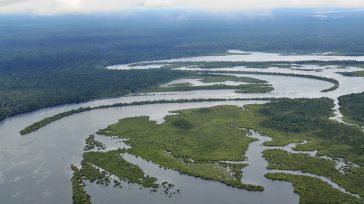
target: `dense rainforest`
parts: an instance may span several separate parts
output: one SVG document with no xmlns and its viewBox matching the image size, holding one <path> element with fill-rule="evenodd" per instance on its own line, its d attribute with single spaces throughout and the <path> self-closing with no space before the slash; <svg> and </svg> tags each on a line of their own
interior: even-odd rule
<svg viewBox="0 0 364 204">
<path fill-rule="evenodd" d="M 40 16 L 32 15 L 0 15 L 0 120 L 12 115 L 58 104 L 77 102 L 98 98 L 119 96 L 137 91 L 180 76 L 183 72 L 157 71 L 112 71 L 103 69 L 108 65 L 130 63 L 151 60 L 192 56 L 225 52 L 228 49 L 239 49 L 249 51 L 261 51 L 307 53 L 332 51 L 343 54 L 363 54 L 364 40 L 360 35 L 364 29 L 361 23 L 364 16 L 361 12 L 345 13 L 345 18 L 335 18 L 324 20 L 314 17 L 313 12 L 305 9 L 292 12 L 281 10 L 271 12 L 274 17 L 261 15 L 251 16 L 240 14 L 223 17 L 196 11 L 171 10 L 162 13 L 158 10 L 146 11 L 129 11 L 113 14 Z"/>
<path fill-rule="evenodd" d="M 341 111 L 344 116 L 344 120 L 350 123 L 358 124 L 359 125 L 364 126 L 364 91 L 363 93 L 351 94 L 339 97 L 340 109 Z"/>
<path fill-rule="evenodd" d="M 0 87 L 0 120 L 8 116 L 34 110 L 45 107 L 67 103 L 74 103 L 97 98 L 114 97 L 136 92 L 147 87 L 153 86 L 160 83 L 168 81 L 182 75 L 182 72 L 175 72 L 163 70 L 153 70 L 143 71 L 139 70 L 127 71 L 109 71 L 97 69 L 90 69 L 86 70 L 81 69 L 63 70 L 51 71 L 47 73 L 37 72 L 13 73 L 15 74 L 2 76 L 0 78 L 2 84 Z"/>
</svg>

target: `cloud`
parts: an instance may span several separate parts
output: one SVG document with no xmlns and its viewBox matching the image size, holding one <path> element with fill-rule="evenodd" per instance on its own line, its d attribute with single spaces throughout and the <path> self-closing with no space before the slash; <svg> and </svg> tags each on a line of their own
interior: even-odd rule
<svg viewBox="0 0 364 204">
<path fill-rule="evenodd" d="M 28 1 L 32 1 L 30 0 L 0 0 L 0 6 L 5 6 L 15 4 L 24 2 Z"/>
<path fill-rule="evenodd" d="M 125 9 L 138 8 L 163 8 L 167 7 L 190 8 L 196 8 L 214 11 L 239 11 L 260 10 L 264 10 L 282 7 L 321 7 L 344 8 L 364 8 L 364 0 L 0 0 L 0 13 L 4 14 L 9 13 L 30 13 L 50 15 L 64 13 L 80 13 L 107 12 L 120 11 Z"/>
<path fill-rule="evenodd" d="M 144 3 L 144 7 L 149 8 L 156 8 L 169 7 L 174 6 L 173 2 L 170 0 L 146 0 Z"/>
</svg>

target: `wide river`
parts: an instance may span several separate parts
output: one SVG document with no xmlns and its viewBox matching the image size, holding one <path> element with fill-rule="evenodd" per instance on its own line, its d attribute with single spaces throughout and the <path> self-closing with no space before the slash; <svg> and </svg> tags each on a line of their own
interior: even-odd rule
<svg viewBox="0 0 364 204">
<path fill-rule="evenodd" d="M 0 197 L 1 203 L 72 203 L 72 188 L 70 180 L 72 173 L 70 169 L 70 164 L 78 164 L 81 160 L 86 137 L 122 118 L 138 116 L 149 116 L 153 120 L 163 122 L 163 118 L 173 110 L 230 104 L 241 106 L 254 103 L 264 103 L 258 100 L 239 101 L 228 101 L 229 98 L 287 97 L 291 98 L 310 97 L 308 98 L 327 97 L 336 100 L 338 96 L 351 93 L 364 92 L 363 78 L 349 78 L 336 73 L 338 71 L 347 71 L 358 70 L 358 68 L 343 69 L 333 66 L 326 67 L 306 66 L 304 70 L 275 68 L 261 69 L 252 69 L 243 67 L 219 69 L 215 70 L 220 72 L 235 70 L 307 74 L 335 78 L 340 82 L 340 87 L 335 91 L 324 93 L 319 91 L 332 87 L 331 83 L 323 81 L 305 78 L 281 76 L 261 75 L 244 75 L 268 81 L 276 89 L 270 93 L 262 94 L 242 94 L 236 93 L 232 90 L 218 90 L 162 93 L 151 93 L 108 99 L 97 100 L 79 104 L 71 104 L 48 108 L 12 117 L 0 122 Z M 126 154 L 126 159 L 141 166 L 145 172 L 160 179 L 175 184 L 176 188 L 181 189 L 181 193 L 169 197 L 160 192 L 152 193 L 135 185 L 129 184 L 120 189 L 92 184 L 88 185 L 86 189 L 91 196 L 93 203 L 114 203 L 118 202 L 133 203 L 251 203 L 298 203 L 298 196 L 293 191 L 292 185 L 288 182 L 274 181 L 264 178 L 266 162 L 261 156 L 261 152 L 264 148 L 260 142 L 250 144 L 247 155 L 249 166 L 243 170 L 244 174 L 243 181 L 264 186 L 266 190 L 262 192 L 250 192 L 229 187 L 223 184 L 183 175 L 171 170 L 164 170 L 153 164 Z M 26 136 L 20 136 L 19 131 L 24 127 L 45 117 L 76 108 L 80 107 L 104 105 L 122 102 L 147 101 L 166 99 L 185 99 L 187 98 L 223 98 L 228 100 L 221 102 L 211 102 L 172 104 L 160 104 L 112 108 L 89 111 L 64 118 Z M 297 58 L 328 60 L 352 59 L 363 60 L 364 57 L 336 56 L 318 56 L 314 55 L 300 56 L 289 55 L 285 56 L 269 53 L 262 53 L 260 59 L 264 56 L 268 57 L 264 61 L 290 61 Z M 240 62 L 243 57 L 254 61 L 253 57 L 245 55 L 218 56 L 208 57 L 220 62 L 223 57 L 240 57 Z M 192 61 L 202 59 L 188 58 Z M 182 61 L 190 61 L 186 58 Z M 231 59 L 226 61 L 235 61 Z"/>
</svg>

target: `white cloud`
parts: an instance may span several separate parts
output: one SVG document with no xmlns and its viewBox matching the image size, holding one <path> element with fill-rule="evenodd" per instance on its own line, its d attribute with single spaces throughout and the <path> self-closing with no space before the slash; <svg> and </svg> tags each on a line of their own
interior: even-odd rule
<svg viewBox="0 0 364 204">
<path fill-rule="evenodd" d="M 345 8 L 364 8 L 364 0 L 0 0 L 0 13 L 17 13 L 21 12 L 26 13 L 49 14 L 47 15 L 62 13 L 79 13 L 102 12 L 109 12 L 132 8 L 151 8 L 174 7 L 197 8 L 215 11 L 246 10 L 263 10 L 281 7 L 322 7 Z"/>
<path fill-rule="evenodd" d="M 145 0 L 144 5 L 144 7 L 149 8 L 156 8 L 167 7 L 174 6 L 173 2 L 170 0 Z"/>
</svg>

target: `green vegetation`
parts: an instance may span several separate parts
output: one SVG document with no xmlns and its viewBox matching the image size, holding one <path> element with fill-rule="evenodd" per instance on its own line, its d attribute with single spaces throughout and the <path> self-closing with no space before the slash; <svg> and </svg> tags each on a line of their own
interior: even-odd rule
<svg viewBox="0 0 364 204">
<path fill-rule="evenodd" d="M 355 71 L 353 72 L 337 72 L 340 74 L 344 76 L 353 77 L 364 77 L 364 71 Z"/>
<path fill-rule="evenodd" d="M 92 110 L 92 108 L 90 107 L 83 107 L 85 108 L 74 109 L 70 111 L 63 112 L 50 117 L 45 118 L 28 126 L 20 131 L 21 136 L 22 135 L 25 135 L 35 131 L 53 122 L 61 119 L 68 116 L 75 114 Z"/>
<path fill-rule="evenodd" d="M 102 143 L 96 140 L 95 141 L 95 136 L 93 135 L 89 135 L 89 137 L 85 139 L 86 144 L 84 148 L 84 151 L 93 150 L 91 149 L 98 148 L 98 150 L 103 149 L 105 149 L 105 145 Z"/>
<path fill-rule="evenodd" d="M 296 77 L 313 79 L 325 81 L 333 84 L 335 85 L 327 89 L 321 90 L 321 92 L 328 92 L 336 90 L 339 87 L 340 83 L 336 79 L 318 76 L 312 75 L 303 74 L 285 73 L 266 72 L 239 71 L 235 71 L 233 72 L 228 72 L 226 73 L 239 74 L 247 74 L 262 75 L 266 75 L 281 76 L 285 76 Z"/>
<path fill-rule="evenodd" d="M 288 132 L 296 132 L 298 133 L 303 132 L 310 131 L 319 127 L 322 119 L 324 119 L 333 116 L 332 108 L 334 107 L 332 102 L 333 101 L 327 98 L 317 99 L 319 100 L 311 99 L 300 99 L 294 100 L 286 99 L 278 100 L 275 102 L 266 104 L 260 109 L 260 113 L 262 113 L 266 118 L 262 123 L 262 127 L 268 127 L 273 129 L 277 129 Z"/>
<path fill-rule="evenodd" d="M 80 169 L 72 165 L 73 175 L 71 180 L 73 189 L 73 203 L 78 204 L 90 204 L 91 202 L 90 196 L 84 190 L 85 185 L 84 180 L 88 180 L 88 181 L 107 186 L 111 183 L 111 175 L 116 176 L 119 180 L 113 179 L 114 187 L 121 187 L 121 181 L 138 184 L 145 188 L 151 188 L 154 192 L 160 185 L 156 183 L 157 179 L 144 174 L 143 170 L 136 165 L 130 163 L 122 158 L 121 154 L 126 152 L 121 149 L 104 152 L 98 152 L 88 151 L 97 147 L 100 149 L 105 147 L 105 145 L 98 141 L 96 141 L 94 135 L 90 135 L 86 140 L 86 144 L 84 148 L 86 152 L 83 154 L 83 158 Z M 180 191 L 179 189 L 175 192 L 170 192 L 172 184 L 169 184 L 165 191 L 166 194 L 174 194 Z"/>
<path fill-rule="evenodd" d="M 339 100 L 340 110 L 344 117 L 343 118 L 345 121 L 363 126 L 364 126 L 364 91 L 363 93 L 353 94 L 343 96 L 339 97 Z"/>
<path fill-rule="evenodd" d="M 76 167 L 72 165 L 71 168 L 73 171 L 73 175 L 71 179 L 72 185 L 73 197 L 72 195 L 73 203 L 76 204 L 91 204 L 91 199 L 84 189 L 84 185 L 85 186 L 82 176 L 83 178 L 81 171 Z"/>
<path fill-rule="evenodd" d="M 201 79 L 200 81 L 204 83 L 209 83 L 222 82 L 231 81 L 235 82 L 254 83 L 268 83 L 267 81 L 263 80 L 261 80 L 249 77 L 240 77 L 232 75 L 228 75 L 212 74 L 197 74 L 196 77 L 191 77 L 189 78 Z"/>
<path fill-rule="evenodd" d="M 293 142 L 300 142 L 305 139 L 311 142 L 297 146 L 297 150 L 318 150 L 319 155 L 325 155 L 335 158 L 341 158 L 358 164 L 362 166 L 364 162 L 362 146 L 364 135 L 360 128 L 339 123 L 329 119 L 333 114 L 333 101 L 327 98 L 318 99 L 275 99 L 270 103 L 259 105 L 250 105 L 243 109 L 235 106 L 221 106 L 177 111 L 177 115 L 166 116 L 164 124 L 157 124 L 146 117 L 137 117 L 122 119 L 117 123 L 99 131 L 99 133 L 108 136 L 117 136 L 127 139 L 126 143 L 132 147 L 129 149 L 106 153 L 88 152 L 84 154 L 84 163 L 95 165 L 115 175 L 135 181 L 135 175 L 144 175 L 133 169 L 128 171 L 135 173 L 126 174 L 123 169 L 128 169 L 129 165 L 120 160 L 120 154 L 124 151 L 140 157 L 166 168 L 173 169 L 185 174 L 221 182 L 234 187 L 252 190 L 263 190 L 262 186 L 249 185 L 241 183 L 242 174 L 240 170 L 245 164 L 228 164 L 221 161 L 242 161 L 248 145 L 253 139 L 246 137 L 246 133 L 241 131 L 240 128 L 253 129 L 274 139 L 266 145 L 283 145 Z M 363 195 L 362 187 L 364 171 L 361 167 L 350 166 L 343 174 L 336 170 L 333 162 L 299 154 L 291 154 L 278 150 L 268 150 L 263 153 L 269 164 L 269 168 L 293 170 L 299 170 L 329 177 L 335 182 L 341 185 L 349 191 Z M 267 174 L 269 178 L 286 180 L 293 183 L 296 191 L 300 194 L 302 203 L 308 203 L 314 199 L 323 199 L 331 194 L 335 194 L 334 199 L 351 203 L 359 200 L 349 195 L 339 192 L 318 179 L 282 174 Z M 102 177 L 102 174 L 96 172 L 88 176 L 94 178 Z"/>
<path fill-rule="evenodd" d="M 103 170 L 100 171 L 100 170 L 96 168 L 96 166 L 85 160 L 82 160 L 81 163 L 82 169 L 81 167 L 80 171 L 84 179 L 89 181 L 99 183 L 97 184 L 107 185 L 111 183 L 111 180 L 109 176 L 108 177 L 108 173 Z"/>
<path fill-rule="evenodd" d="M 168 86 L 170 87 L 179 87 L 192 86 L 193 84 L 186 82 L 188 83 L 173 83 Z"/>
<path fill-rule="evenodd" d="M 167 116 L 165 123 L 159 125 L 145 117 L 139 117 L 122 119 L 118 123 L 100 131 L 99 134 L 103 134 L 109 136 L 118 136 L 129 139 L 126 142 L 133 148 L 126 150 L 130 153 L 151 161 L 164 167 L 170 168 L 189 175 L 196 176 L 221 182 L 234 187 L 243 188 L 250 190 L 264 190 L 259 186 L 242 184 L 240 180 L 242 175 L 237 169 L 242 166 L 238 164 L 225 164 L 218 162 L 227 160 L 234 161 L 239 161 L 244 160 L 244 153 L 252 139 L 246 136 L 246 133 L 236 128 L 240 123 L 240 118 L 244 116 L 244 110 L 240 108 L 232 106 L 222 106 L 218 107 L 178 111 L 178 115 Z"/>
<path fill-rule="evenodd" d="M 297 146 L 296 149 L 301 150 L 318 150 L 318 154 L 326 155 L 335 158 L 343 158 L 347 161 L 351 161 L 360 165 L 364 165 L 364 133 L 361 128 L 340 123 L 329 119 L 333 113 L 333 104 L 331 100 L 326 98 L 320 99 L 281 99 L 274 102 L 263 105 L 258 111 L 261 115 L 262 119 L 257 128 L 251 128 L 275 138 L 267 144 L 273 145 L 284 145 L 291 142 L 296 142 L 306 140 L 310 141 L 309 143 Z"/>
<path fill-rule="evenodd" d="M 159 87 L 147 89 L 148 92 L 164 92 L 183 91 L 204 90 L 209 90 L 230 89 L 234 89 L 239 93 L 265 93 L 274 90 L 272 86 L 271 85 L 263 84 L 250 84 L 234 85 L 214 84 L 215 85 L 201 86 L 186 86 L 178 85 L 180 86 Z"/>
<path fill-rule="evenodd" d="M 267 173 L 266 177 L 271 179 L 287 181 L 293 183 L 294 188 L 295 192 L 299 194 L 300 198 L 299 203 L 301 204 L 324 203 L 363 203 L 364 201 L 344 193 L 331 187 L 331 186 L 320 180 L 316 178 L 306 176 L 294 175 L 279 173 Z"/>
<path fill-rule="evenodd" d="M 157 179 L 153 177 L 145 176 L 144 171 L 137 166 L 128 162 L 119 155 L 124 151 L 120 150 L 113 150 L 106 152 L 87 152 L 83 154 L 84 161 L 91 164 L 101 168 L 106 171 L 113 175 L 117 176 L 121 180 L 127 182 L 135 183 L 140 185 L 146 188 L 158 188 L 159 184 L 156 183 Z M 88 177 L 89 174 L 84 174 Z"/>
<path fill-rule="evenodd" d="M 357 167 L 350 167 L 344 174 L 335 169 L 335 162 L 330 160 L 307 156 L 303 154 L 291 154 L 285 151 L 281 150 L 265 150 L 264 153 L 264 158 L 266 158 L 269 164 L 268 169 L 289 170 L 300 170 L 306 172 L 324 176 L 332 179 L 336 183 L 343 187 L 347 190 L 355 194 L 359 194 L 360 196 L 364 196 L 364 190 L 363 186 L 364 182 L 364 169 Z"/>
<path fill-rule="evenodd" d="M 0 79 L 0 120 L 12 115 L 20 113 L 27 112 L 46 107 L 69 103 L 80 102 L 97 98 L 114 97 L 120 96 L 131 93 L 135 93 L 147 88 L 161 84 L 186 75 L 184 72 L 161 70 L 131 70 L 127 71 L 107 70 L 95 68 L 79 68 L 74 69 L 55 71 L 45 71 L 40 73 L 28 71 L 23 71 L 19 73 L 11 74 L 1 74 Z"/>
</svg>

